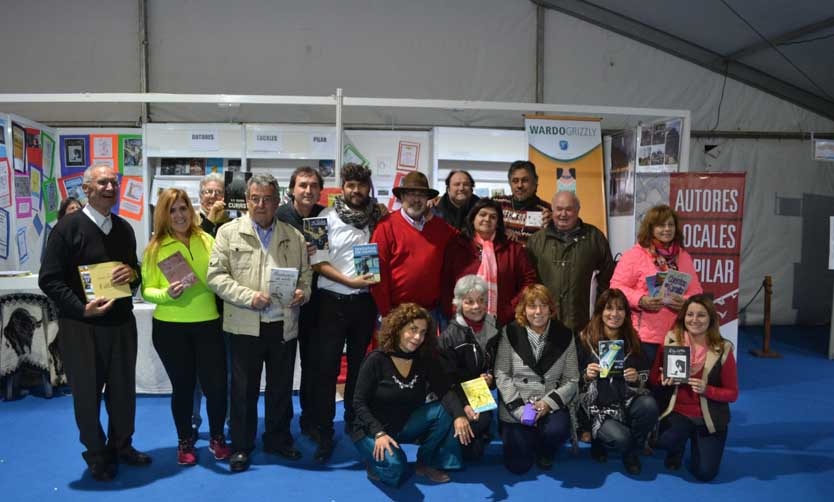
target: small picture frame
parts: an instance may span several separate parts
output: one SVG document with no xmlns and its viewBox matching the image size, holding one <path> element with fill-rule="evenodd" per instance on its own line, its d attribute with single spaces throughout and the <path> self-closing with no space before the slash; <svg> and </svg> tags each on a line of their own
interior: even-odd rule
<svg viewBox="0 0 834 502">
<path fill-rule="evenodd" d="M 89 136 L 61 136 L 61 151 L 62 163 L 64 167 L 71 170 L 84 169 L 89 165 Z"/>
</svg>

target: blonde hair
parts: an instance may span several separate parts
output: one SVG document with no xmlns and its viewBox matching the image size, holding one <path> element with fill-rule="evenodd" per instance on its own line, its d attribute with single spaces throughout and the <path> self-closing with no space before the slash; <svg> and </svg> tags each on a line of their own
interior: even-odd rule
<svg viewBox="0 0 834 502">
<path fill-rule="evenodd" d="M 515 310 L 515 319 L 518 324 L 524 327 L 529 325 L 526 315 L 526 309 L 527 305 L 540 301 L 548 306 L 550 310 L 550 319 L 555 319 L 557 314 L 557 310 L 555 302 L 549 290 L 543 284 L 534 284 L 526 287 L 521 293 L 520 299 Z"/>
<path fill-rule="evenodd" d="M 169 236 L 173 237 L 174 233 L 171 224 L 170 212 L 173 205 L 180 200 L 184 201 L 188 210 L 192 213 L 191 223 L 187 233 L 189 237 L 192 235 L 199 235 L 202 244 L 208 250 L 205 238 L 200 234 L 206 234 L 198 225 L 195 211 L 188 195 L 184 190 L 176 188 L 167 188 L 159 194 L 158 201 L 155 207 L 153 221 L 153 234 L 145 250 L 143 261 L 155 262 L 161 242 L 164 238 Z"/>
</svg>

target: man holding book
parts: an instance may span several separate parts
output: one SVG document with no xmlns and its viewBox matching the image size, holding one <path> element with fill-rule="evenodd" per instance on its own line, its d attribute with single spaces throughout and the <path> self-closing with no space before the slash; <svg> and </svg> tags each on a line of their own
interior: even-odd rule
<svg viewBox="0 0 834 502">
<path fill-rule="evenodd" d="M 277 211 L 277 219 L 291 226 L 303 234 L 307 242 L 308 256 L 312 256 L 315 250 L 310 237 L 304 234 L 304 220 L 318 217 L 324 208 L 319 202 L 320 196 L 324 181 L 320 173 L 310 166 L 301 166 L 294 170 L 289 180 L 290 201 L 280 206 Z M 316 439 L 316 429 L 312 419 L 313 396 L 316 373 L 312 366 L 312 361 L 315 355 L 310 353 L 314 348 L 309 341 L 314 334 L 316 326 L 315 316 L 317 299 L 316 282 L 317 278 L 314 273 L 311 285 L 312 290 L 309 302 L 302 306 L 300 315 L 298 340 L 301 372 L 299 387 L 299 402 L 301 409 L 299 421 L 301 432 Z"/>
<path fill-rule="evenodd" d="M 314 455 L 316 461 L 325 462 L 331 457 L 334 447 L 334 429 L 336 381 L 340 372 L 343 347 L 347 347 L 348 371 L 344 394 L 344 418 L 346 431 L 350 432 L 354 417 L 353 394 L 360 366 L 371 339 L 377 315 L 376 306 L 368 288 L 378 281 L 372 270 L 359 269 L 357 263 L 369 263 L 368 256 L 362 257 L 358 250 L 368 251 L 367 246 L 374 229 L 381 216 L 380 208 L 370 196 L 371 174 L 369 168 L 348 162 L 341 170 L 342 194 L 335 198 L 333 207 L 326 208 L 319 216 L 326 219 L 329 251 L 326 258 L 321 260 L 314 259 L 313 268 L 318 274 L 318 292 L 317 319 L 328 319 L 319 326 L 315 351 L 318 378 L 315 387 L 314 409 L 319 445 Z"/>
<path fill-rule="evenodd" d="M 233 454 L 229 465 L 233 472 L 245 471 L 249 466 L 249 455 L 253 449 L 258 426 L 257 407 L 262 367 L 266 363 L 266 377 L 264 451 L 292 460 L 298 460 L 302 455 L 293 445 L 290 427 L 293 411 L 291 396 L 300 306 L 309 299 L 311 274 L 304 238 L 299 232 L 275 217 L 278 202 L 278 183 L 270 174 L 255 174 L 247 183 L 246 196 L 248 213 L 221 227 L 218 233 L 209 263 L 208 284 L 224 301 L 223 330 L 231 334 L 232 363 L 231 428 Z"/>
<path fill-rule="evenodd" d="M 130 290 L 139 287 L 140 270 L 136 252 L 135 235 L 129 223 L 111 212 L 119 197 L 119 179 L 111 166 L 94 165 L 84 172 L 82 186 L 89 202 L 82 210 L 66 216 L 57 223 L 47 243 L 39 275 L 39 286 L 59 309 L 59 345 L 71 386 L 76 422 L 86 451 L 82 454 L 94 479 L 98 481 L 110 481 L 116 476 L 118 463 L 133 465 L 149 465 L 152 459 L 132 446 L 135 412 L 135 371 L 137 348 L 137 332 Z M 78 267 L 115 261 L 110 276 L 113 287 L 122 292 L 105 297 L 100 294 L 88 301 Z M 105 387 L 104 397 L 109 419 L 107 434 L 99 422 L 100 404 Z"/>
</svg>

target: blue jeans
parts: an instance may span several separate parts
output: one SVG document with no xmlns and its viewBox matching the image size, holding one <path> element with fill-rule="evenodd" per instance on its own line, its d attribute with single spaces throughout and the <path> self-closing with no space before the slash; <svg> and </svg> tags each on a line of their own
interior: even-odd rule
<svg viewBox="0 0 834 502">
<path fill-rule="evenodd" d="M 501 422 L 501 431 L 503 442 L 504 462 L 507 469 L 514 474 L 522 474 L 529 471 L 538 457 L 553 458 L 560 447 L 571 435 L 571 422 L 569 412 L 563 409 L 544 416 L 533 427 L 517 423 Z"/>
<path fill-rule="evenodd" d="M 645 395 L 633 399 L 627 411 L 626 424 L 610 418 L 604 421 L 598 431 L 596 440 L 605 447 L 626 455 L 633 454 L 642 449 L 648 434 L 656 425 L 659 413 L 657 405 L 653 397 Z"/>
<path fill-rule="evenodd" d="M 417 462 L 436 469 L 449 470 L 462 468 L 460 443 L 453 435 L 453 420 L 438 401 L 420 406 L 412 413 L 403 428 L 394 438 L 399 444 L 415 443 L 418 439 L 422 439 L 417 454 Z M 380 481 L 390 486 L 398 486 L 404 478 L 407 466 L 407 459 L 403 449 L 392 447 L 394 454 L 386 452 L 383 460 L 379 462 L 374 460 L 373 455 L 375 440 L 370 436 L 366 436 L 354 442 L 362 460 L 370 465 Z"/>
<path fill-rule="evenodd" d="M 687 440 L 690 440 L 691 460 L 689 469 L 695 478 L 705 482 L 714 479 L 718 474 L 727 436 L 727 429 L 710 434 L 703 423 L 703 419 L 692 419 L 677 413 L 673 412 L 660 421 L 660 434 L 658 439 L 657 446 L 668 451 L 668 455 L 682 457 Z"/>
</svg>

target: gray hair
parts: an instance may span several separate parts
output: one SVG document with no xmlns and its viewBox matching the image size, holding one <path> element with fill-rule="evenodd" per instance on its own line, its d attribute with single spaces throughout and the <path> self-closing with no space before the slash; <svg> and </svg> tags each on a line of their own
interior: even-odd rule
<svg viewBox="0 0 834 502">
<path fill-rule="evenodd" d="M 215 182 L 219 183 L 224 186 L 225 182 L 225 177 L 217 173 L 210 173 L 203 177 L 200 182 L 199 189 L 201 193 L 207 183 L 211 182 Z"/>
<path fill-rule="evenodd" d="M 579 211 L 581 207 L 580 200 L 576 193 L 571 191 L 558 191 L 554 194 L 552 202 L 555 202 L 556 198 L 559 194 L 568 194 L 572 197 L 574 204 L 575 210 Z"/>
<path fill-rule="evenodd" d="M 461 277 L 456 283 L 454 289 L 454 296 L 452 302 L 453 306 L 460 312 L 464 297 L 473 291 L 485 296 L 488 294 L 488 285 L 486 281 L 478 275 L 471 274 Z"/>
<path fill-rule="evenodd" d="M 253 185 L 262 186 L 271 186 L 274 190 L 276 196 L 280 195 L 279 194 L 279 185 L 277 181 L 272 174 L 265 173 L 252 174 L 254 175 L 247 181 L 246 192 L 245 194 L 248 199 L 250 193 L 250 189 Z"/>
<path fill-rule="evenodd" d="M 92 181 L 92 173 L 94 169 L 103 167 L 107 167 L 112 169 L 116 172 L 115 168 L 111 165 L 100 163 L 99 164 L 93 163 L 83 171 L 82 184 L 90 184 Z"/>
</svg>

